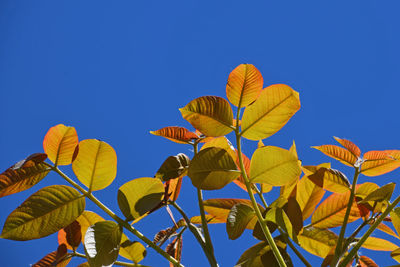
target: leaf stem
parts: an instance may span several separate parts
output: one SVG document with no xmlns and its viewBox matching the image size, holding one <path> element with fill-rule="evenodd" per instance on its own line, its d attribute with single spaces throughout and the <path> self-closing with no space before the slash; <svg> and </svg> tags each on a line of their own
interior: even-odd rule
<svg viewBox="0 0 400 267">
<path fill-rule="evenodd" d="M 360 171 L 359 167 L 355 167 L 355 172 L 351 189 L 350 196 L 345 215 L 342 225 L 338 240 L 336 245 L 334 259 L 332 263 L 332 266 L 336 266 L 343 251 L 343 242 L 346 229 L 351 209 L 352 208 L 357 184 L 358 177 L 360 173 Z"/>
<path fill-rule="evenodd" d="M 119 261 L 115 261 L 113 264 L 115 265 L 131 267 L 142 267 L 142 266 L 144 267 L 144 265 L 133 263 L 123 262 Z M 72 256 L 74 256 L 87 259 L 86 255 L 76 252 L 69 254 Z"/>
<path fill-rule="evenodd" d="M 362 245 L 378 226 L 386 217 L 396 206 L 400 201 L 400 196 L 395 199 L 393 203 L 389 205 L 386 209 L 379 217 L 364 234 L 359 240 L 349 253 L 343 260 L 339 265 L 339 267 L 342 267 L 347 265 L 356 254 Z"/>
<path fill-rule="evenodd" d="M 278 262 L 280 267 L 285 267 L 287 266 L 271 234 L 263 217 L 256 201 L 252 192 L 251 185 L 244 166 L 242 154 L 241 149 L 241 138 L 238 130 L 236 130 L 236 140 L 239 160 L 241 172 L 244 179 L 247 190 L 257 217 L 263 232 L 274 254 L 274 255 Z M 239 120 L 238 116 L 236 120 Z M 238 114 L 239 116 L 239 111 Z"/>
<path fill-rule="evenodd" d="M 312 267 L 312 266 L 298 250 L 290 240 L 290 239 L 287 234 L 283 230 L 278 227 L 278 229 L 281 234 L 284 238 L 286 242 L 296 255 L 303 263 L 306 267 Z"/>
<path fill-rule="evenodd" d="M 51 169 L 57 173 L 69 183 L 81 192 L 82 194 L 93 202 L 119 224 L 125 228 L 149 246 L 151 247 L 164 257 L 169 261 L 176 266 L 182 266 L 178 261 L 163 250 L 140 232 L 137 230 L 126 221 L 119 217 L 100 201 L 91 193 L 87 191 L 74 181 L 61 171 L 59 168 L 46 163 Z"/>
</svg>

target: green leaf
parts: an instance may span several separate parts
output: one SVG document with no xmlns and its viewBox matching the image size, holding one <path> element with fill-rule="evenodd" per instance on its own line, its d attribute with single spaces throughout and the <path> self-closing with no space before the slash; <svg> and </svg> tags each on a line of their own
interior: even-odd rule
<svg viewBox="0 0 400 267">
<path fill-rule="evenodd" d="M 299 243 L 301 247 L 310 253 L 317 256 L 324 258 L 328 255 L 332 248 L 336 247 L 337 240 L 338 238 L 336 234 L 329 230 L 310 227 L 303 229 L 302 233 L 298 237 Z"/>
<path fill-rule="evenodd" d="M 84 246 L 88 261 L 91 267 L 104 266 L 111 266 L 117 259 L 119 251 L 119 246 L 121 242 L 122 230 L 120 226 L 116 223 L 112 221 L 103 221 L 95 223 L 93 226 L 89 227 L 85 235 L 85 239 Z"/>
<path fill-rule="evenodd" d="M 390 216 L 392 221 L 392 223 L 398 235 L 400 236 L 400 207 L 397 207 L 390 212 Z"/>
<path fill-rule="evenodd" d="M 84 238 L 87 230 L 90 226 L 95 224 L 95 223 L 100 221 L 104 221 L 104 219 L 99 215 L 94 212 L 86 210 L 75 220 L 79 223 L 81 227 L 82 244 L 84 244 Z"/>
<path fill-rule="evenodd" d="M 267 241 L 267 240 L 259 222 L 257 221 L 254 227 L 252 234 L 256 239 L 263 241 Z M 274 222 L 268 221 L 267 222 L 267 227 L 269 230 L 271 234 L 276 230 L 278 226 Z M 269 206 L 268 208 L 264 210 L 262 214 L 264 219 L 265 215 L 266 217 L 267 212 L 271 210 L 271 209 Z"/>
<path fill-rule="evenodd" d="M 296 242 L 297 242 L 297 235 L 294 229 L 293 228 L 291 223 L 287 215 L 282 208 L 271 208 L 266 214 L 264 218 L 267 221 L 273 222 L 277 225 L 286 233 Z"/>
<path fill-rule="evenodd" d="M 240 171 L 238 171 L 237 167 L 234 161 L 227 151 L 223 149 L 215 147 L 211 147 L 200 151 L 198 154 L 196 154 L 192 160 L 188 170 L 188 175 L 191 179 L 193 185 L 198 188 L 206 190 L 214 190 L 223 188 L 226 185 L 231 182 L 240 175 Z"/>
<path fill-rule="evenodd" d="M 268 137 L 274 134 L 282 128 L 287 122 L 300 108 L 299 94 L 287 85 L 281 84 L 275 84 L 266 88 L 261 92 L 256 101 L 245 109 L 243 114 L 241 127 L 242 129 L 241 135 L 248 139 L 257 141 Z"/>
<path fill-rule="evenodd" d="M 157 172 L 155 176 L 155 177 L 160 179 L 163 181 L 167 181 L 171 179 L 177 178 L 183 175 L 189 166 L 190 160 L 188 156 L 182 153 L 180 153 L 175 156 L 170 156 L 166 159 Z"/>
<path fill-rule="evenodd" d="M 47 175 L 50 170 L 43 162 L 47 158 L 46 154 L 36 153 L 19 162 L 12 166 L 2 173 L 0 175 L 0 197 L 2 197 L 16 193 L 26 190 L 30 188 L 39 182 Z"/>
<path fill-rule="evenodd" d="M 22 241 L 40 238 L 44 237 L 56 232 L 70 224 L 84 211 L 85 205 L 85 199 L 78 191 L 71 187 L 63 185 L 52 185 L 44 188 L 33 194 L 8 216 L 5 223 L 0 237 L 2 238 Z"/>
<path fill-rule="evenodd" d="M 370 201 L 379 202 L 386 201 L 386 202 L 390 200 L 391 197 L 395 187 L 395 184 L 393 183 L 389 183 L 377 189 L 366 196 L 361 202 L 361 203 L 365 203 Z"/>
<path fill-rule="evenodd" d="M 136 219 L 150 211 L 160 204 L 165 192 L 164 186 L 160 180 L 153 178 L 146 177 L 142 178 L 135 179 L 126 183 L 119 188 L 118 193 L 118 203 L 120 208 L 122 212 L 129 221 Z"/>
<path fill-rule="evenodd" d="M 204 97 L 197 98 L 193 100 L 184 107 L 180 109 L 180 111 L 184 119 L 186 119 L 195 128 L 205 135 L 208 136 L 212 136 L 216 137 L 225 135 L 229 133 L 233 130 L 232 121 L 233 123 L 233 114 L 232 109 L 229 104 L 226 100 L 220 97 L 214 96 L 202 96 Z"/>
<path fill-rule="evenodd" d="M 245 230 L 247 225 L 253 220 L 254 224 L 257 219 L 255 213 L 255 212 L 252 207 L 245 204 L 238 203 L 232 207 L 228 215 L 226 223 L 226 228 L 228 235 L 229 239 L 234 240 L 241 236 L 241 235 L 244 231 Z"/>
<path fill-rule="evenodd" d="M 124 234 L 122 237 L 119 254 L 123 257 L 128 259 L 134 262 L 134 263 L 138 263 L 142 260 L 143 260 L 147 253 L 146 249 L 140 242 L 134 241 L 130 241 Z"/>
<path fill-rule="evenodd" d="M 293 153 L 287 150 L 278 147 L 270 146 L 265 146 L 257 149 L 254 153 L 251 160 L 250 171 L 250 181 L 254 183 L 265 183 L 269 184 L 273 186 L 282 186 L 290 183 L 294 180 L 298 179 L 301 173 L 300 163 Z"/>
</svg>

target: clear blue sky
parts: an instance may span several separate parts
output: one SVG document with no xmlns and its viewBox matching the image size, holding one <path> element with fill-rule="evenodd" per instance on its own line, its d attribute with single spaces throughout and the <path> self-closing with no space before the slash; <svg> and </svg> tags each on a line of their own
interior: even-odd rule
<svg viewBox="0 0 400 267">
<path fill-rule="evenodd" d="M 119 212 L 116 199 L 118 188 L 130 179 L 154 175 L 166 157 L 182 152 L 192 156 L 191 148 L 150 135 L 148 131 L 175 125 L 190 127 L 177 110 L 194 98 L 206 95 L 224 96 L 227 76 L 240 63 L 252 63 L 263 73 L 265 86 L 276 83 L 286 83 L 300 93 L 302 108 L 279 133 L 264 142 L 288 148 L 294 138 L 303 164 L 311 165 L 331 160 L 309 146 L 334 143 L 332 136 L 350 139 L 360 146 L 361 150 L 400 149 L 399 134 L 398 104 L 400 97 L 400 2 L 360 0 L 348 1 L 121 1 L 26 1 L 2 0 L 0 5 L 0 119 L 2 127 L 0 134 L 0 169 L 4 170 L 29 154 L 42 151 L 42 140 L 48 128 L 60 123 L 75 126 L 80 139 L 98 138 L 107 142 L 115 148 L 118 156 L 118 178 L 106 189 L 94 194 L 114 210 Z M 57 247 L 56 234 L 43 239 L 26 242 L 0 240 L 1 267 L 28 266 Z M 224 225 L 212 225 L 211 230 L 214 240 L 217 258 L 222 266 L 233 266 L 242 252 L 256 242 L 249 231 L 235 241 L 228 240 Z M 52 174 L 35 187 L 27 191 L 0 199 L 0 227 L 4 223 L 6 216 L 30 195 L 46 185 L 64 183 L 62 179 Z M 206 259 L 188 232 L 184 237 L 183 262 L 188 266 L 206 266 Z M 160 211 L 137 224 L 138 229 L 151 237 L 159 230 L 171 226 L 166 211 Z M 194 191 L 189 179 L 185 179 L 179 202 L 190 215 L 198 215 Z M 205 192 L 205 198 L 226 197 L 245 198 L 246 194 L 232 184 L 221 191 Z M 400 170 L 378 178 L 360 177 L 361 182 L 372 181 L 381 185 L 398 179 Z M 390 254 L 362 250 L 363 254 L 372 256 L 380 265 L 396 264 L 390 258 Z M 165 266 L 167 262 L 148 248 L 148 257 L 141 263 L 153 266 Z M 252 142 L 246 142 L 244 151 L 249 157 L 256 145 Z M 352 178 L 352 169 L 334 163 L 333 168 L 339 168 Z M 314 266 L 318 266 L 321 262 L 319 258 L 306 254 Z M 86 209 L 95 210 L 94 206 L 88 201 Z M 270 203 L 276 196 L 275 190 L 268 199 Z M 400 246 L 399 239 L 387 238 Z M 293 255 L 295 266 L 301 265 Z M 64 168 L 71 175 L 70 168 Z"/>
</svg>

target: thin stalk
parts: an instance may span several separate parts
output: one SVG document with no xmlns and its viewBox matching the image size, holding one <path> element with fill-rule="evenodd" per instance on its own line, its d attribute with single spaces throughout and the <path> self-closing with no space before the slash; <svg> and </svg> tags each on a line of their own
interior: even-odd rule
<svg viewBox="0 0 400 267">
<path fill-rule="evenodd" d="M 187 225 L 189 229 L 193 234 L 202 248 L 211 266 L 218 266 L 214 256 L 209 250 L 205 242 L 205 240 L 198 228 L 192 223 L 186 214 L 179 205 L 175 202 L 170 201 L 169 204 L 170 204 L 181 214 Z"/>
<path fill-rule="evenodd" d="M 199 209 L 200 210 L 201 222 L 204 234 L 205 242 L 206 249 L 208 250 L 207 256 L 211 265 L 211 266 L 215 267 L 219 266 L 215 258 L 214 251 L 211 239 L 205 214 L 204 204 L 203 201 L 202 190 L 198 188 L 197 189 L 197 194 Z M 198 145 L 196 141 L 193 146 L 194 150 L 194 154 L 195 156 L 198 152 Z"/>
<path fill-rule="evenodd" d="M 58 167 L 54 167 L 46 163 L 51 169 L 57 173 L 69 183 L 81 192 L 82 194 L 93 202 L 119 224 L 125 228 L 149 246 L 151 247 L 164 257 L 169 261 L 176 266 L 182 266 L 178 261 L 163 250 L 140 232 L 137 230 L 126 221 L 125 221 L 113 212 L 93 195 L 83 188 L 78 184 L 61 171 Z"/>
<path fill-rule="evenodd" d="M 395 199 L 393 203 L 389 205 L 386 209 L 379 217 L 364 234 L 357 243 L 339 265 L 339 267 L 342 267 L 346 266 L 357 253 L 360 248 L 377 227 L 396 206 L 400 201 L 400 196 Z"/>
<path fill-rule="evenodd" d="M 119 261 L 116 261 L 112 264 L 116 265 L 130 267 L 140 267 L 144 266 L 144 265 L 133 263 L 123 262 Z M 81 258 L 85 258 L 85 259 L 87 258 L 85 254 L 77 253 L 79 252 L 75 252 L 70 254 L 72 256 L 80 257 Z"/>
<path fill-rule="evenodd" d="M 292 242 L 291 242 L 289 237 L 288 236 L 282 229 L 278 228 L 279 231 L 284 238 L 286 242 L 296 255 L 303 263 L 306 267 L 312 267 L 312 266 L 305 258 L 297 249 Z"/>
<path fill-rule="evenodd" d="M 360 174 L 359 167 L 355 167 L 355 172 L 352 185 L 350 196 L 345 215 L 339 236 L 336 247 L 335 252 L 333 263 L 332 265 L 335 266 L 339 260 L 341 253 L 342 255 L 343 249 L 343 242 L 346 229 L 351 209 L 353 205 L 354 195 L 355 197 L 355 191 L 359 174 Z"/>
<path fill-rule="evenodd" d="M 258 188 L 257 186 L 254 186 L 254 189 L 258 195 L 261 201 L 262 201 L 265 208 L 268 208 L 268 204 L 267 204 L 265 199 L 262 193 Z"/>
<path fill-rule="evenodd" d="M 251 190 L 251 184 L 247 176 L 244 165 L 243 160 L 241 149 L 241 138 L 237 129 L 236 134 L 236 138 L 238 154 L 241 172 L 244 179 L 247 190 L 252 203 L 253 208 L 255 211 L 256 215 L 267 241 L 271 248 L 274 254 L 274 255 L 278 262 L 280 267 L 285 267 L 287 266 L 281 254 L 280 253 L 278 248 L 272 236 L 262 215 L 257 203 Z"/>
</svg>

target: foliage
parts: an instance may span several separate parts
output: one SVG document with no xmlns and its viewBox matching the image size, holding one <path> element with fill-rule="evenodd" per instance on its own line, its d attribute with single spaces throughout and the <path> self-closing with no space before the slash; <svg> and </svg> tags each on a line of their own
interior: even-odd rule
<svg viewBox="0 0 400 267">
<path fill-rule="evenodd" d="M 341 171 L 332 169 L 330 163 L 323 163 L 313 166 L 303 166 L 298 156 L 294 142 L 289 150 L 274 146 L 265 146 L 261 140 L 269 137 L 279 131 L 300 108 L 299 94 L 287 85 L 277 84 L 263 88 L 263 76 L 252 64 L 242 64 L 233 70 L 227 81 L 226 94 L 229 101 L 217 96 L 204 96 L 193 100 L 180 110 L 183 116 L 197 131 L 191 131 L 183 127 L 171 126 L 149 132 L 177 143 L 192 146 L 194 150 L 193 158 L 181 153 L 167 157 L 153 177 L 143 177 L 132 180 L 119 187 L 117 201 L 124 218 L 119 217 L 91 193 L 106 188 L 115 180 L 117 169 L 117 156 L 113 148 L 105 142 L 94 139 L 78 141 L 76 128 L 59 124 L 49 129 L 43 140 L 44 153 L 36 153 L 17 163 L 0 174 L 0 197 L 20 192 L 37 184 L 50 172 L 55 172 L 72 185 L 53 185 L 38 190 L 13 211 L 6 220 L 0 237 L 13 240 L 30 240 L 44 237 L 57 232 L 59 243 L 56 250 L 43 257 L 33 266 L 66 266 L 73 256 L 85 258 L 90 266 L 107 266 L 111 265 L 136 266 L 146 255 L 146 246 L 153 249 L 170 262 L 170 266 L 181 266 L 184 235 L 188 229 L 199 243 L 211 266 L 218 266 L 208 228 L 213 223 L 225 223 L 228 237 L 234 241 L 248 228 L 259 242 L 243 248 L 243 253 L 237 260 L 237 266 L 293 266 L 287 247 L 307 266 L 311 266 L 297 247 L 321 258 L 321 266 L 345 266 L 354 261 L 360 266 L 377 266 L 373 260 L 358 253 L 361 247 L 373 250 L 390 251 L 393 258 L 400 262 L 400 248 L 388 240 L 370 236 L 377 229 L 400 239 L 400 207 L 396 207 L 400 196 L 391 201 L 395 183 L 380 186 L 372 182 L 358 183 L 358 175 L 379 176 L 400 167 L 400 150 L 369 151 L 362 155 L 360 149 L 351 141 L 335 137 L 339 145 L 322 145 L 313 147 L 329 157 L 354 168 L 354 176 L 351 181 Z M 171 216 L 173 226 L 159 231 L 152 241 L 132 226 L 159 208 L 165 208 Z M 186 175 L 190 178 L 198 197 L 199 215 L 190 219 L 177 203 L 182 180 Z M 232 181 L 249 193 L 249 199 L 228 198 L 203 200 L 202 190 L 220 190 Z M 242 153 L 241 138 L 260 142 L 250 159 Z M 87 198 L 114 220 L 106 220 L 96 213 L 84 209 Z M 280 196 L 268 206 L 264 197 L 274 187 L 280 187 Z M 70 165 L 77 179 L 84 187 L 63 173 L 58 166 Z M 346 225 L 358 221 L 357 228 L 351 235 L 346 235 Z M 175 208 L 183 217 L 176 222 L 173 218 L 170 207 Z M 236 147 L 224 135 L 234 132 Z M 144 243 L 133 241 L 126 234 L 133 235 Z M 119 255 L 131 262 L 117 261 Z M 340 226 L 340 235 L 331 230 Z M 83 243 L 83 254 L 77 251 Z M 304 225 L 310 216 L 311 224 Z"/>
</svg>

